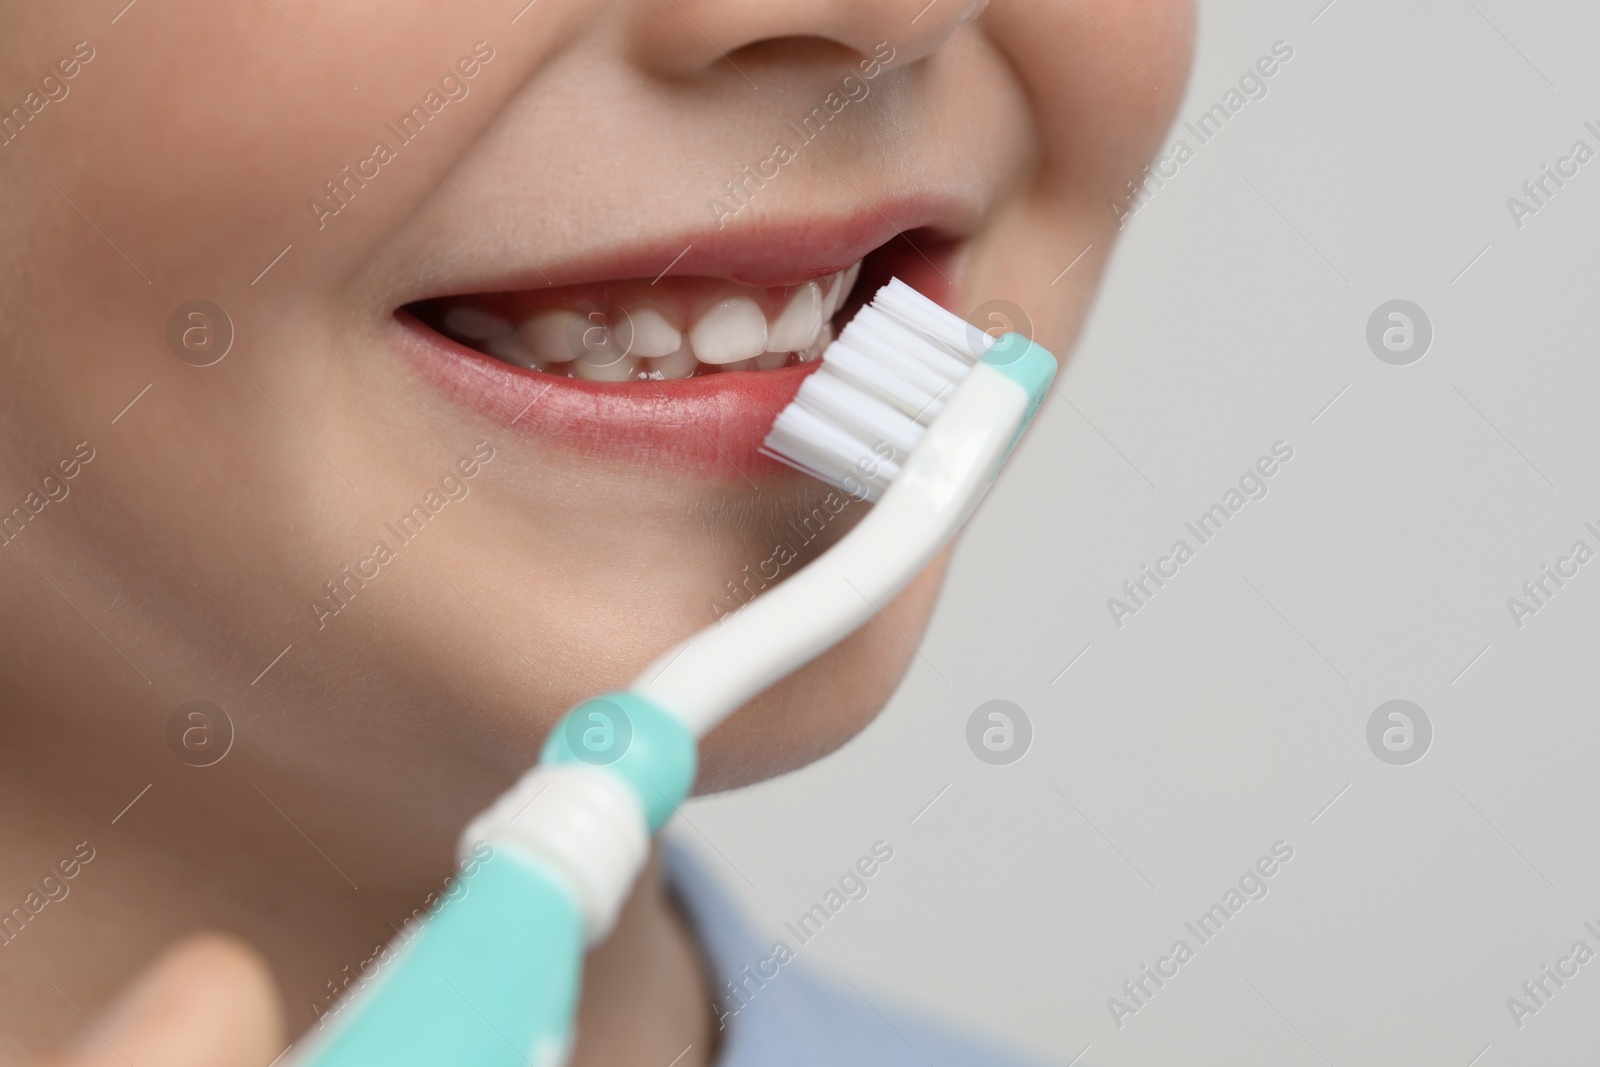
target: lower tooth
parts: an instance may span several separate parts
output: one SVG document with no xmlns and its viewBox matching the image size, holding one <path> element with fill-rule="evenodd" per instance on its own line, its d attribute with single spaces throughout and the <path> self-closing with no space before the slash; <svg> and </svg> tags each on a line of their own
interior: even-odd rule
<svg viewBox="0 0 1600 1067">
<path fill-rule="evenodd" d="M 490 354 L 505 362 L 524 368 L 536 370 L 545 370 L 548 366 L 547 362 L 536 357 L 518 338 L 515 334 L 509 334 L 486 341 L 485 347 Z"/>
<path fill-rule="evenodd" d="M 677 379 L 691 377 L 695 372 L 699 363 L 691 347 L 685 344 L 672 354 L 646 360 L 645 364 L 649 371 L 661 374 L 664 379 Z"/>
<path fill-rule="evenodd" d="M 630 356 L 617 356 L 611 353 L 602 353 L 580 359 L 571 364 L 575 376 L 581 379 L 592 381 L 616 382 L 632 380 L 636 375 L 640 361 Z"/>
<path fill-rule="evenodd" d="M 756 370 L 772 370 L 781 368 L 788 362 L 789 352 L 768 352 L 754 358 L 753 363 Z"/>
</svg>

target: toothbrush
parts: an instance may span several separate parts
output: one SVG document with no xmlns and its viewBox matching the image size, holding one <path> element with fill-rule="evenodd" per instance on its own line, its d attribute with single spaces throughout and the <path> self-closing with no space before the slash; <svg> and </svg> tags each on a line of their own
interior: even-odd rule
<svg viewBox="0 0 1600 1067">
<path fill-rule="evenodd" d="M 744 703 L 856 630 L 924 569 L 971 515 L 1036 412 L 1057 371 L 1054 356 L 1018 333 L 994 339 L 895 279 L 852 319 L 775 422 L 762 451 L 875 506 L 850 532 L 801 571 L 650 663 L 629 688 L 590 699 L 570 711 L 545 740 L 539 764 L 468 825 L 460 840 L 463 893 L 445 901 L 395 946 L 386 965 L 289 1058 L 297 1067 L 562 1067 L 571 1053 L 583 952 L 608 934 L 648 855 L 649 840 L 689 795 L 697 767 L 696 741 Z"/>
</svg>

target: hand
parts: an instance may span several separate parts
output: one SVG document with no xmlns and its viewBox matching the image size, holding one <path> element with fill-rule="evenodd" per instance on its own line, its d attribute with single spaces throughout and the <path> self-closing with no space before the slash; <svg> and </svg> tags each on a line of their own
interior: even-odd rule
<svg viewBox="0 0 1600 1067">
<path fill-rule="evenodd" d="M 40 1062 L 36 1067 L 268 1067 L 285 1049 L 282 1011 L 270 973 L 257 953 L 233 938 L 210 934 L 191 937 L 169 949 L 137 978 L 66 1053 Z"/>
</svg>

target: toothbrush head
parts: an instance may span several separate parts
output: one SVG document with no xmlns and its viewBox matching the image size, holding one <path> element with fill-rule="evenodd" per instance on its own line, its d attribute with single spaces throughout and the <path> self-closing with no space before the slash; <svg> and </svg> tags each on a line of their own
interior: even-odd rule
<svg viewBox="0 0 1600 1067">
<path fill-rule="evenodd" d="M 1020 385 L 1029 394 L 1018 435 L 1036 410 L 1055 373 L 1055 359 L 1021 335 L 1009 334 L 998 340 L 933 302 L 899 279 L 893 279 L 854 317 L 825 353 L 821 367 L 804 381 L 794 401 L 781 411 L 764 443 L 762 452 L 862 500 L 878 501 L 964 381 L 980 366 L 986 364 Z"/>
</svg>

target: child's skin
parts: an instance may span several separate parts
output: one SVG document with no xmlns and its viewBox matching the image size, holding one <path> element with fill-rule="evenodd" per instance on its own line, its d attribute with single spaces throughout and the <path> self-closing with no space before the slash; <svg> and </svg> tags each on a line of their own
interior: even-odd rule
<svg viewBox="0 0 1600 1067">
<path fill-rule="evenodd" d="M 542 286 L 537 271 L 604 281 L 598 262 L 660 262 L 696 243 L 673 276 L 718 275 L 717 257 L 776 248 L 765 285 L 786 283 L 783 248 L 812 251 L 905 219 L 943 231 L 923 236 L 958 314 L 998 298 L 1027 309 L 1036 339 L 1063 354 L 1077 333 L 1118 230 L 1108 203 L 1151 154 L 1183 90 L 1193 29 L 1185 0 L 938 0 L 558 0 L 431 3 L 97 0 L 13 8 L 0 35 L 0 106 L 52 96 L 0 150 L 0 509 L 27 508 L 0 548 L 0 675 L 7 725 L 0 753 L 0 910 L 21 902 L 60 857 L 87 840 L 96 857 L 0 951 L 0 1059 L 33 1063 L 96 1019 L 110 1019 L 62 1064 L 264 1065 L 314 1022 L 329 981 L 362 961 L 444 882 L 461 825 L 531 763 L 548 725 L 577 699 L 624 684 L 656 654 L 713 619 L 709 604 L 827 490 L 775 467 L 685 460 L 668 443 L 605 445 L 542 412 L 521 421 L 447 394 L 397 335 L 395 309 L 419 297 Z M 805 764 L 849 739 L 881 708 L 908 665 L 937 593 L 941 563 L 841 645 L 749 705 L 703 745 L 701 791 L 755 781 Z M 652 868 L 587 972 L 576 1064 L 706 1063 L 716 1052 L 712 998 L 692 942 Z M 858 102 L 719 229 L 707 201 L 884 41 L 894 55 Z M 307 203 L 478 43 L 493 53 L 421 134 L 321 226 Z M 486 440 L 494 455 L 417 539 L 332 618 L 311 606 L 393 521 Z M 175 359 L 165 337 L 172 309 L 198 297 L 225 307 L 237 333 L 226 359 L 202 369 Z M 166 736 L 172 710 L 199 697 L 227 708 L 236 736 L 223 762 L 200 769 L 176 759 Z M 111 998 L 166 945 L 200 928 L 231 931 L 164 956 L 147 990 L 114 1012 Z M 706 426 L 720 453 L 739 445 L 721 423 Z"/>
</svg>

